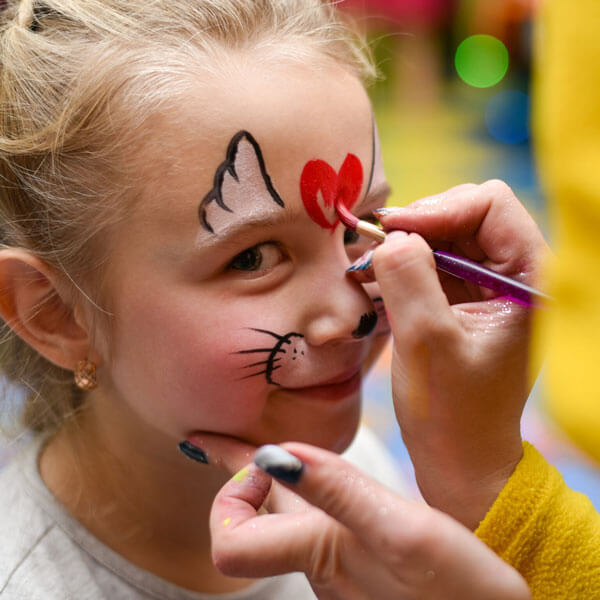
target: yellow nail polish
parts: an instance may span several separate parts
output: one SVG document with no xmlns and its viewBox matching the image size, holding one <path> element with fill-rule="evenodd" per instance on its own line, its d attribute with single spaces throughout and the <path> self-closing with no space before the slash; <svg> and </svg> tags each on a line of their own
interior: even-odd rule
<svg viewBox="0 0 600 600">
<path fill-rule="evenodd" d="M 228 526 L 231 521 L 231 517 L 227 517 L 223 522 L 223 526 L 226 527 Z"/>
<path fill-rule="evenodd" d="M 244 467 L 244 468 L 234 475 L 232 479 L 237 482 L 244 482 L 247 477 L 249 473 L 249 471 L 248 467 Z"/>
</svg>

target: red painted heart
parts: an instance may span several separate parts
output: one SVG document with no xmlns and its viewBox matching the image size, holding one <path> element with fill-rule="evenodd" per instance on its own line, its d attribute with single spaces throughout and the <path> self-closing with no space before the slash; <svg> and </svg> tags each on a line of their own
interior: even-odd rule
<svg viewBox="0 0 600 600">
<path fill-rule="evenodd" d="M 310 218 L 323 228 L 335 230 L 340 221 L 334 209 L 336 202 L 340 201 L 350 210 L 358 199 L 362 186 L 363 172 L 361 163 L 357 156 L 348 153 L 338 173 L 326 162 L 322 160 L 313 160 L 306 163 L 301 176 L 300 186 L 302 201 Z M 333 221 L 328 220 L 325 214 L 324 209 L 334 217 Z M 323 206 L 319 203 L 318 191 L 321 191 Z"/>
</svg>

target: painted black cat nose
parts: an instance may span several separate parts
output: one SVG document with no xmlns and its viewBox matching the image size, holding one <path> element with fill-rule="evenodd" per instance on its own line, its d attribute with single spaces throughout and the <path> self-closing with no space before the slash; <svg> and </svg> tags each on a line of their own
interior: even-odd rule
<svg viewBox="0 0 600 600">
<path fill-rule="evenodd" d="M 372 311 L 373 312 L 366 313 L 361 316 L 359 323 L 357 327 L 352 333 L 352 337 L 358 339 L 365 337 L 371 333 L 375 329 L 378 320 L 378 316 L 376 312 Z"/>
</svg>

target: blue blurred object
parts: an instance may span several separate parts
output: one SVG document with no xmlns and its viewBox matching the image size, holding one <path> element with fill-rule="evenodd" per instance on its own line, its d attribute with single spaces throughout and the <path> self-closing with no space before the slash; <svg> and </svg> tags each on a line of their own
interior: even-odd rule
<svg viewBox="0 0 600 600">
<path fill-rule="evenodd" d="M 518 90 L 504 90 L 494 95 L 488 102 L 485 112 L 485 120 L 489 133 L 497 140 L 504 143 L 515 144 L 526 141 L 530 136 L 529 123 L 530 100 L 527 94 Z"/>
<path fill-rule="evenodd" d="M 586 495 L 591 501 L 597 511 L 600 511 L 600 475 L 597 468 L 580 460 L 565 458 L 554 463 L 563 476 L 566 483 L 571 489 L 578 491 Z"/>
</svg>

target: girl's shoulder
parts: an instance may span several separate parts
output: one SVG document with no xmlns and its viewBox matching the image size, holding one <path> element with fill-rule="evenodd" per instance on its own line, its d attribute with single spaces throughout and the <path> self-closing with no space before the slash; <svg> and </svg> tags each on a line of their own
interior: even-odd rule
<svg viewBox="0 0 600 600">
<path fill-rule="evenodd" d="M 9 463 L 0 470 L 0 539 L 2 539 L 2 548 L 0 552 L 0 582 L 2 580 L 6 566 L 12 559 L 22 561 L 27 553 L 31 552 L 32 546 L 48 527 L 51 521 L 39 508 L 27 490 L 25 469 L 27 462 L 32 459 L 29 455 L 34 448 L 28 447 L 12 458 Z"/>
<path fill-rule="evenodd" d="M 115 597 L 142 600 L 161 598 L 172 600 L 205 600 L 217 597 L 185 590 L 135 566 L 96 539 L 67 513 L 44 485 L 37 467 L 41 442 L 34 442 L 12 459 L 8 465 L 0 469 L 0 600 L 63 600 L 67 598 L 84 598 L 88 600 L 104 600 Z M 260 581 L 243 592 L 217 596 L 229 600 L 262 600 L 281 598 L 292 600 L 315 600 L 314 594 L 302 574 L 291 574 Z"/>
<path fill-rule="evenodd" d="M 26 447 L 0 470 L 0 564 L 0 598 L 8 600 L 14 598 L 57 600 L 72 596 L 72 580 L 78 562 L 76 552 L 69 539 L 36 497 L 35 487 L 30 480 L 31 472 L 37 473 L 37 459 L 39 444 L 35 442 Z M 93 599 L 97 597 L 93 593 L 86 597 Z"/>
</svg>

